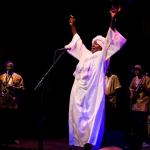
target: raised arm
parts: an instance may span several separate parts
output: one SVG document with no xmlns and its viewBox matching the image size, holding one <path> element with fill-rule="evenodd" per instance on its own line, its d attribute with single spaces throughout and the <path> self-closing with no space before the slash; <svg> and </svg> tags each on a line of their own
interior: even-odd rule
<svg viewBox="0 0 150 150">
<path fill-rule="evenodd" d="M 107 60 L 113 55 L 121 49 L 126 42 L 126 38 L 121 35 L 117 30 L 115 27 L 116 18 L 118 14 L 121 10 L 121 6 L 112 6 L 111 11 L 110 9 L 111 19 L 110 27 L 107 33 L 105 45 L 106 55 L 103 56 L 106 56 L 106 60 Z"/>
<path fill-rule="evenodd" d="M 69 21 L 69 25 L 70 25 L 73 36 L 73 37 L 70 43 L 66 45 L 65 44 L 65 48 L 69 48 L 70 49 L 66 51 L 70 54 L 71 54 L 71 55 L 79 60 L 82 59 L 80 58 L 84 56 L 85 58 L 86 56 L 91 54 L 91 51 L 90 51 L 86 48 L 77 32 L 75 24 L 75 17 L 72 15 L 70 15 Z"/>
<path fill-rule="evenodd" d="M 116 21 L 117 16 L 121 10 L 121 6 L 112 6 L 110 11 L 111 17 L 111 21 L 110 26 L 114 31 L 115 27 Z"/>
</svg>

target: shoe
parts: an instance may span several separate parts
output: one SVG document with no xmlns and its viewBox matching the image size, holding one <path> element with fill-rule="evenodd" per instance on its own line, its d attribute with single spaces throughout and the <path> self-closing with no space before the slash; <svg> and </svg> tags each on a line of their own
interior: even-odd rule
<svg viewBox="0 0 150 150">
<path fill-rule="evenodd" d="M 84 146 L 84 149 L 82 150 L 92 150 L 92 145 L 88 143 L 87 142 Z"/>
<path fill-rule="evenodd" d="M 97 150 L 97 148 L 93 145 L 89 143 L 86 143 L 84 146 L 83 150 Z"/>
<path fill-rule="evenodd" d="M 142 143 L 142 147 L 149 147 L 150 145 L 148 143 L 144 142 Z"/>
<path fill-rule="evenodd" d="M 20 141 L 17 139 L 11 139 L 9 142 L 9 144 L 20 144 Z"/>
<path fill-rule="evenodd" d="M 20 141 L 17 139 L 15 139 L 14 142 L 16 144 L 20 144 Z"/>
</svg>

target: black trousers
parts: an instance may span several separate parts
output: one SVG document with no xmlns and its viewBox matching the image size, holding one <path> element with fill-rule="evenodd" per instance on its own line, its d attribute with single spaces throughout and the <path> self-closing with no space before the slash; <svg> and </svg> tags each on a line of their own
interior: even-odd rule
<svg viewBox="0 0 150 150">
<path fill-rule="evenodd" d="M 1 109 L 0 112 L 0 143 L 3 144 L 1 143 L 6 143 L 10 142 L 16 138 L 18 137 L 19 129 L 20 128 L 19 123 L 18 110 L 12 109 Z"/>
<path fill-rule="evenodd" d="M 126 134 L 122 129 L 120 126 L 121 122 L 120 121 L 119 111 L 115 106 L 114 108 L 114 104 L 113 104 L 106 99 L 105 106 L 105 123 L 104 134 L 101 146 L 99 147 L 102 148 L 110 146 L 114 146 L 120 148 L 124 148 L 126 144 Z"/>
<path fill-rule="evenodd" d="M 142 146 L 142 144 L 143 142 L 148 140 L 148 131 L 147 124 L 148 114 L 147 112 L 133 111 L 131 113 L 131 126 L 130 130 L 131 128 L 130 135 L 130 145 L 131 149 L 140 150 Z"/>
</svg>

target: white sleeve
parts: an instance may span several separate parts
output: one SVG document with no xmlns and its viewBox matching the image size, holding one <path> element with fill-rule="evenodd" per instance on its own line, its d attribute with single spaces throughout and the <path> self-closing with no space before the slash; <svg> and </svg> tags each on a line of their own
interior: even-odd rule
<svg viewBox="0 0 150 150">
<path fill-rule="evenodd" d="M 109 29 L 106 37 L 105 50 L 107 51 L 106 54 L 106 60 L 110 58 L 110 57 L 120 50 L 126 42 L 126 39 L 115 29 L 116 30 L 112 30 L 110 27 Z"/>
<path fill-rule="evenodd" d="M 69 48 L 69 50 L 67 50 L 67 52 L 77 59 L 80 60 L 80 59 L 83 55 L 87 55 L 87 54 L 91 53 L 85 46 L 82 41 L 79 35 L 76 33 L 73 37 L 71 41 L 68 45 L 65 45 L 65 48 Z"/>
</svg>

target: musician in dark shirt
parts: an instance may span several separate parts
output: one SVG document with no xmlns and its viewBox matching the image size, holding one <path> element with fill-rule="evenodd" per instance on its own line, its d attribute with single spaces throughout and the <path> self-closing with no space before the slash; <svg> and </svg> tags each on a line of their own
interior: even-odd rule
<svg viewBox="0 0 150 150">
<path fill-rule="evenodd" d="M 131 114 L 131 120 L 132 138 L 130 139 L 133 139 L 131 145 L 135 146 L 131 149 L 137 149 L 135 150 L 141 149 L 142 144 L 146 139 L 147 141 L 148 134 L 147 127 L 148 111 L 148 107 L 150 100 L 150 77 L 146 74 L 144 74 L 143 70 L 141 65 L 135 65 L 134 68 L 134 74 L 135 76 L 133 77 L 129 87 L 130 94 Z"/>
</svg>

